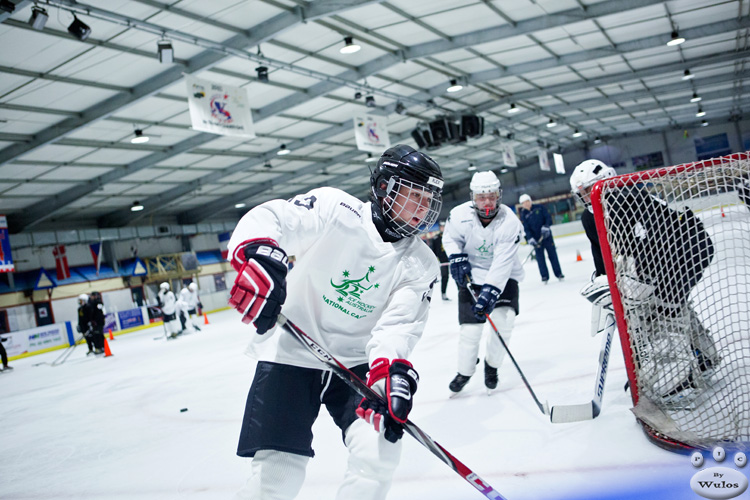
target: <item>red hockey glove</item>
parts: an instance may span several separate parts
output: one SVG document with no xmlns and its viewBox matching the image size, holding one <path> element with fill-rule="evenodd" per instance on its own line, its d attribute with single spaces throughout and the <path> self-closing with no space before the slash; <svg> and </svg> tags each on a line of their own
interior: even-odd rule
<svg viewBox="0 0 750 500">
<path fill-rule="evenodd" d="M 412 396 L 416 392 L 419 379 L 418 375 L 409 361 L 402 359 L 395 359 L 391 363 L 385 358 L 379 358 L 374 361 L 368 375 L 367 383 L 371 387 L 380 381 L 385 380 L 374 387 L 376 391 L 383 393 L 385 401 L 363 398 L 356 412 L 357 416 L 363 419 L 373 426 L 377 432 L 384 433 L 385 439 L 395 444 L 403 435 L 403 425 L 407 420 L 413 404 Z M 383 391 L 383 382 L 385 383 L 385 391 Z"/>
<path fill-rule="evenodd" d="M 263 334 L 273 327 L 284 303 L 286 298 L 286 284 L 287 264 L 288 260 L 285 252 L 277 246 L 275 241 L 268 239 L 257 239 L 243 242 L 234 253 L 232 261 L 233 266 L 239 271 L 230 295 L 229 304 L 242 314 L 243 324 L 253 322 L 259 334 Z"/>
</svg>

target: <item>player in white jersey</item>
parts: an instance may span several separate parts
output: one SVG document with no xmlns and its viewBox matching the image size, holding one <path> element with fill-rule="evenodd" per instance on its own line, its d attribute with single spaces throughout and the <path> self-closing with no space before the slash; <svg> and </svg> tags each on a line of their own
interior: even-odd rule
<svg viewBox="0 0 750 500">
<path fill-rule="evenodd" d="M 505 351 L 495 332 L 486 325 L 485 314 L 489 314 L 506 343 L 509 341 L 515 319 L 519 311 L 518 300 L 519 296 L 518 283 L 524 279 L 524 269 L 516 256 L 523 233 L 523 226 L 510 208 L 500 203 L 502 193 L 500 182 L 493 172 L 478 172 L 473 175 L 470 185 L 471 200 L 451 209 L 443 237 L 443 245 L 449 257 L 451 275 L 458 285 L 459 293 L 458 301 L 460 332 L 458 351 L 458 373 L 448 387 L 454 393 L 460 392 L 475 372 L 481 338 L 484 330 L 488 332 L 484 365 L 485 385 L 489 390 L 496 389 L 498 381 L 497 372 L 505 355 Z M 466 286 L 469 281 L 478 297 L 475 303 Z"/>
<path fill-rule="evenodd" d="M 159 304 L 162 310 L 164 324 L 167 331 L 167 335 L 173 338 L 177 336 L 181 329 L 181 327 L 177 317 L 177 301 L 175 295 L 170 289 L 169 283 L 164 282 L 160 284 L 160 289 L 158 296 Z"/>
<path fill-rule="evenodd" d="M 253 209 L 240 220 L 228 244 L 230 260 L 238 273 L 229 303 L 242 314 L 243 323 L 253 322 L 263 347 L 248 397 L 237 454 L 252 458 L 250 479 L 236 497 L 258 499 L 294 499 L 303 483 L 307 461 L 313 456 L 311 428 L 323 403 L 340 430 L 349 453 L 347 470 L 336 499 L 384 499 L 400 456 L 400 440 L 419 377 L 407 358 L 424 330 L 433 287 L 439 276 L 438 262 L 430 250 L 416 235 L 434 225 L 441 207 L 442 175 L 437 164 L 426 155 L 399 144 L 384 152 L 371 176 L 371 202 L 365 203 L 336 188 L 322 187 L 286 201 L 274 199 Z M 313 357 L 294 337 L 282 331 L 274 333 L 276 320 L 282 305 L 284 314 L 330 353 L 385 397 L 388 407 L 361 398 Z M 287 275 L 287 253 L 296 256 L 295 268 Z"/>
<path fill-rule="evenodd" d="M 196 322 L 197 310 L 199 306 L 199 298 L 197 292 L 197 285 L 195 282 L 191 282 L 187 287 L 183 287 L 180 293 L 180 301 L 184 303 L 185 325 L 183 325 L 183 329 L 187 327 L 188 331 L 200 330 Z"/>
</svg>

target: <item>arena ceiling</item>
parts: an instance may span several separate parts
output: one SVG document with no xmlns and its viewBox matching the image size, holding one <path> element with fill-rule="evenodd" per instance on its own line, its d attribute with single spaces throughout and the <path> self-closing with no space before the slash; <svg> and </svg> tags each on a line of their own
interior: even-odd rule
<svg viewBox="0 0 750 500">
<path fill-rule="evenodd" d="M 466 186 L 470 166 L 497 169 L 504 145 L 510 142 L 519 158 L 534 158 L 540 143 L 551 150 L 579 149 L 595 140 L 740 118 L 747 99 L 743 85 L 750 24 L 747 1 L 693 0 L 389 0 L 170 0 L 46 0 L 0 0 L 0 212 L 8 215 L 12 232 L 73 228 L 109 228 L 169 221 L 185 224 L 236 219 L 239 211 L 273 198 L 283 198 L 323 185 L 335 185 L 361 198 L 367 195 L 369 165 L 366 154 L 356 148 L 351 117 L 366 111 L 386 116 L 391 143 L 414 143 L 411 131 L 440 117 L 475 113 L 485 119 L 484 136 L 430 151 L 444 171 L 448 190 Z M 249 140 L 199 132 L 191 128 L 184 73 L 247 89 L 257 137 Z M 158 41 L 168 41 L 174 50 L 174 62 L 159 62 Z M 84 41 L 67 31 L 76 18 L 92 30 Z M 362 47 L 357 53 L 341 54 L 346 36 Z M 147 143 L 131 144 L 136 129 L 151 138 Z M 258 81 L 258 66 L 268 67 L 268 82 Z M 452 79 L 464 87 L 459 92 L 446 92 Z M 137 213 L 130 210 L 136 200 L 145 208 Z M 375 108 L 365 106 L 368 95 L 374 98 Z M 669 45 L 676 35 L 686 41 Z M 278 156 L 282 144 L 291 152 Z"/>
</svg>

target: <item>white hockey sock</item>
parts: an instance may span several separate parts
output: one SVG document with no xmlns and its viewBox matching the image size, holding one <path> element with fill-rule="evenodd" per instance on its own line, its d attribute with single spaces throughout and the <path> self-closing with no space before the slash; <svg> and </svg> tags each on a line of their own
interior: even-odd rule
<svg viewBox="0 0 750 500">
<path fill-rule="evenodd" d="M 310 457 L 272 450 L 261 450 L 256 453 L 251 463 L 251 475 L 242 489 L 235 494 L 235 500 L 290 500 L 296 497 L 300 490 L 304 481 L 306 465 Z"/>
<path fill-rule="evenodd" d="M 514 310 L 509 307 L 501 307 L 494 309 L 490 316 L 495 326 L 508 346 L 509 344 L 516 316 Z M 490 330 L 487 340 L 485 359 L 489 365 L 496 368 L 500 367 L 506 354 L 506 350 L 502 345 L 491 325 L 487 324 L 487 326 Z"/>
<path fill-rule="evenodd" d="M 347 470 L 342 484 L 337 493 L 336 500 L 380 500 L 385 499 L 391 485 L 393 474 L 399 462 L 401 451 L 401 439 L 396 443 L 387 442 L 383 435 L 375 432 L 364 420 L 358 419 L 347 428 L 345 443 L 349 451 Z"/>
<path fill-rule="evenodd" d="M 460 327 L 460 333 L 458 349 L 458 373 L 465 376 L 471 376 L 475 373 L 477 356 L 484 326 L 483 324 L 462 324 Z"/>
</svg>

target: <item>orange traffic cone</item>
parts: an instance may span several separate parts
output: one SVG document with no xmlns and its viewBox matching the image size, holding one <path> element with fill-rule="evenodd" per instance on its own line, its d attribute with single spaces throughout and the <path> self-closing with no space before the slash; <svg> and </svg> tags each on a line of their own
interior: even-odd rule
<svg viewBox="0 0 750 500">
<path fill-rule="evenodd" d="M 109 330 L 109 340 L 114 340 L 113 332 L 111 328 Z"/>
<path fill-rule="evenodd" d="M 208 325 L 209 323 L 209 321 L 206 313 L 204 313 L 204 325 Z"/>
<path fill-rule="evenodd" d="M 576 250 L 577 255 L 576 257 L 576 261 L 578 262 L 583 260 L 581 254 L 579 250 Z"/>
<path fill-rule="evenodd" d="M 113 355 L 110 349 L 109 344 L 106 337 L 104 339 L 104 349 L 105 357 L 113 356 Z"/>
</svg>

